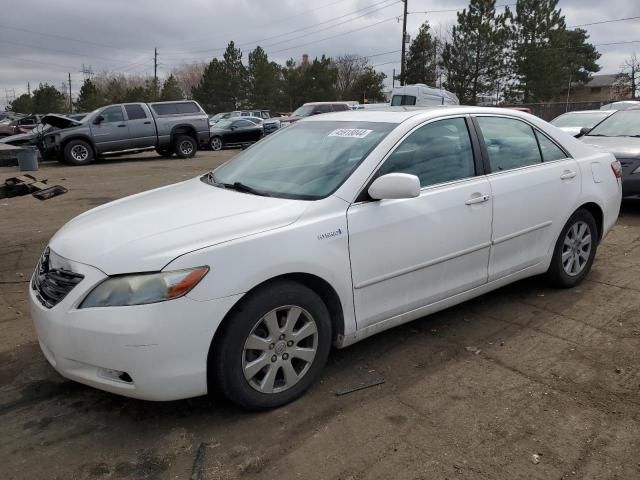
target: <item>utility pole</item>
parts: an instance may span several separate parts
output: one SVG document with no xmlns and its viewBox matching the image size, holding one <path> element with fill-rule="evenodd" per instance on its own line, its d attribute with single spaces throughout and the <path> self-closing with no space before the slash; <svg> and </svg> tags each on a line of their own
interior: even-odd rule
<svg viewBox="0 0 640 480">
<path fill-rule="evenodd" d="M 72 95 L 71 78 L 70 71 L 68 74 L 69 98 L 69 113 L 72 113 Z"/>
<path fill-rule="evenodd" d="M 406 34 L 407 12 L 407 8 L 408 0 L 403 0 L 404 5 L 403 24 L 402 38 L 401 55 L 401 64 L 400 81 L 400 85 L 404 87 L 405 81 L 405 61 L 406 39 Z"/>
<path fill-rule="evenodd" d="M 395 68 L 393 69 L 392 80 L 392 88 L 395 88 L 396 72 Z"/>
<path fill-rule="evenodd" d="M 31 94 L 30 87 L 30 82 L 28 82 L 28 95 L 30 98 Z"/>
<path fill-rule="evenodd" d="M 157 69 L 157 61 L 158 55 L 157 48 L 155 48 L 154 51 L 154 99 L 158 98 L 157 97 L 158 84 Z"/>
</svg>

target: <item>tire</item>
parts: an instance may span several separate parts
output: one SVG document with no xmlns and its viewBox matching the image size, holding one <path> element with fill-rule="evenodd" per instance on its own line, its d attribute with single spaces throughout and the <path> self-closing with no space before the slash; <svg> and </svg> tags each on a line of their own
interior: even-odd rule
<svg viewBox="0 0 640 480">
<path fill-rule="evenodd" d="M 571 288 L 582 282 L 591 269 L 596 253 L 599 235 L 596 222 L 592 214 L 584 209 L 579 209 L 569 219 L 562 230 L 554 248 L 554 253 L 547 273 L 547 277 L 551 284 L 560 288 Z"/>
<path fill-rule="evenodd" d="M 195 140 L 190 136 L 186 135 L 179 135 L 175 137 L 174 144 L 174 151 L 178 158 L 186 159 L 187 158 L 191 158 L 196 155 L 197 149 L 197 144 Z"/>
<path fill-rule="evenodd" d="M 221 138 L 217 136 L 215 136 L 210 139 L 210 148 L 215 151 L 217 151 L 221 150 L 224 146 L 224 144 Z"/>
<path fill-rule="evenodd" d="M 156 148 L 155 150 L 157 154 L 161 156 L 161 157 L 168 158 L 172 157 L 174 153 L 171 149 L 161 148 Z"/>
<path fill-rule="evenodd" d="M 236 307 L 225 321 L 223 329 L 212 345 L 209 354 L 210 384 L 214 383 L 228 399 L 242 408 L 250 410 L 263 410 L 282 406 L 301 396 L 318 378 L 327 360 L 330 351 L 332 336 L 331 322 L 327 308 L 318 295 L 310 289 L 294 281 L 279 281 L 251 293 Z M 287 326 L 287 319 L 290 314 L 297 319 Z M 296 339 L 296 335 L 305 335 Z"/>
<path fill-rule="evenodd" d="M 66 144 L 63 150 L 63 159 L 64 163 L 77 166 L 90 164 L 94 161 L 95 157 L 93 149 L 91 145 L 87 141 L 79 139 L 73 139 Z"/>
</svg>

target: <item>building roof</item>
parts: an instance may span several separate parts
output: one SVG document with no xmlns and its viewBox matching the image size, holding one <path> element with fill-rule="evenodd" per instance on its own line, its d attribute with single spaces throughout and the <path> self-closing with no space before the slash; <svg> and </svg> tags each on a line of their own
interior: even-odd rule
<svg viewBox="0 0 640 480">
<path fill-rule="evenodd" d="M 605 87 L 612 86 L 618 78 L 619 78 L 620 74 L 604 74 L 602 75 L 596 75 L 592 76 L 590 80 L 586 83 L 585 87 Z"/>
</svg>

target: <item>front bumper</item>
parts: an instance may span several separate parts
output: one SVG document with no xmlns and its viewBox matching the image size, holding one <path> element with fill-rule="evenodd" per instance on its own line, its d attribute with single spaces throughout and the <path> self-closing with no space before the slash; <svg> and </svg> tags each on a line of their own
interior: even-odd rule
<svg viewBox="0 0 640 480">
<path fill-rule="evenodd" d="M 106 277 L 100 270 L 72 262 L 73 270 L 85 277 L 61 302 L 50 309 L 44 307 L 30 287 L 29 299 L 32 317 L 42 351 L 51 365 L 64 377 L 100 389 L 134 398 L 149 400 L 174 400 L 207 394 L 207 358 L 213 335 L 224 317 L 241 295 L 203 302 L 184 297 L 170 301 L 140 306 L 79 309 L 77 307 L 88 292 Z"/>
</svg>

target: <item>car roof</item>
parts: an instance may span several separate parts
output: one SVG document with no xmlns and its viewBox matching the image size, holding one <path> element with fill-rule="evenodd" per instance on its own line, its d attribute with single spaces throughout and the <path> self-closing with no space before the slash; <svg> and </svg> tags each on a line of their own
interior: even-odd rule
<svg viewBox="0 0 640 480">
<path fill-rule="evenodd" d="M 324 121 L 328 120 L 349 122 L 354 121 L 388 123 L 394 123 L 399 124 L 411 118 L 418 117 L 425 120 L 433 118 L 443 117 L 455 114 L 492 114 L 496 115 L 516 117 L 524 119 L 533 119 L 540 120 L 539 118 L 527 113 L 510 109 L 491 107 L 457 106 L 445 105 L 444 106 L 422 107 L 409 107 L 405 106 L 391 107 L 381 107 L 378 109 L 370 109 L 352 110 L 340 112 L 326 113 L 305 118 L 300 121 Z"/>
<path fill-rule="evenodd" d="M 306 105 L 316 105 L 335 104 L 343 104 L 348 105 L 354 103 L 350 101 L 322 101 L 320 102 L 308 102 L 303 104 L 303 106 Z"/>
<path fill-rule="evenodd" d="M 571 114 L 588 114 L 592 113 L 607 114 L 611 114 L 608 112 L 612 112 L 614 111 L 606 110 L 578 110 L 576 111 L 566 112 L 560 115 L 559 116 Z"/>
</svg>

